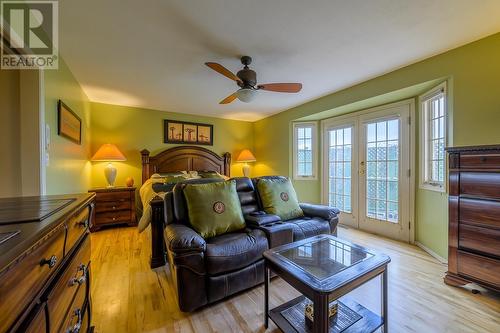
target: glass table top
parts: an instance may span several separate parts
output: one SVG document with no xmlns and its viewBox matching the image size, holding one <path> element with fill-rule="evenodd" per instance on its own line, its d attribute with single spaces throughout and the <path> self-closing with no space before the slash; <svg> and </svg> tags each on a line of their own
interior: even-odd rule
<svg viewBox="0 0 500 333">
<path fill-rule="evenodd" d="M 331 238 L 322 238 L 320 239 L 314 239 L 309 242 L 301 244 L 296 247 L 285 249 L 275 253 L 282 256 L 297 266 L 317 279 L 322 280 L 338 273 L 345 269 L 370 258 L 374 255 L 362 249 Z"/>
</svg>

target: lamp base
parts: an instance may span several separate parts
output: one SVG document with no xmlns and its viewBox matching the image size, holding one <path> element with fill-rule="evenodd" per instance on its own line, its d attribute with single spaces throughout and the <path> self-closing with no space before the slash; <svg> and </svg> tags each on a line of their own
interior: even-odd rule
<svg viewBox="0 0 500 333">
<path fill-rule="evenodd" d="M 248 177 L 249 179 L 250 175 L 250 168 L 248 164 L 246 163 L 245 163 L 242 168 L 242 170 L 244 177 Z"/>
<path fill-rule="evenodd" d="M 108 163 L 108 164 L 104 170 L 105 176 L 108 183 L 107 187 L 109 188 L 113 188 L 117 173 L 117 169 L 111 164 L 113 163 Z"/>
</svg>

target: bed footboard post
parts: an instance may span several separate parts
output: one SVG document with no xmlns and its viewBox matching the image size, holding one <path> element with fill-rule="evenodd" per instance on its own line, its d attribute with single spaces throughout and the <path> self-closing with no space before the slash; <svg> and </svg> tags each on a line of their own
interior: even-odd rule
<svg viewBox="0 0 500 333">
<path fill-rule="evenodd" d="M 223 157 L 224 163 L 223 161 L 224 167 L 224 174 L 228 177 L 230 177 L 230 172 L 231 158 L 231 154 L 228 152 L 227 152 L 222 155 Z"/>
<path fill-rule="evenodd" d="M 166 265 L 166 256 L 164 236 L 164 204 L 163 200 L 159 197 L 155 197 L 150 203 L 152 210 L 151 232 L 152 248 L 152 254 L 150 263 L 151 269 L 155 268 Z"/>
<path fill-rule="evenodd" d="M 150 153 L 147 149 L 145 149 L 141 151 L 142 165 L 142 183 L 144 183 L 150 177 L 149 173 L 150 165 L 149 157 Z"/>
</svg>

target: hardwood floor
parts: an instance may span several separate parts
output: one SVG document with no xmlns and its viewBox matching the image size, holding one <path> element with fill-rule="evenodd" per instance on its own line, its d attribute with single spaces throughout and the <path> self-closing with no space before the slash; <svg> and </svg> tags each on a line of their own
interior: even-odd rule
<svg viewBox="0 0 500 333">
<path fill-rule="evenodd" d="M 92 275 L 93 324 L 98 332 L 265 332 L 263 325 L 263 286 L 259 286 L 197 312 L 189 314 L 180 312 L 176 304 L 168 267 L 153 270 L 149 269 L 150 237 L 148 230 L 139 235 L 136 228 L 115 228 L 92 233 Z M 442 279 L 447 267 L 417 247 L 351 229 L 339 228 L 339 236 L 353 242 L 388 254 L 392 260 L 389 266 L 389 328 L 391 332 L 500 332 L 500 295 L 486 291 L 474 295 L 470 291 L 445 285 Z M 373 280 L 351 294 L 372 311 L 379 313 L 380 305 L 380 280 Z M 280 279 L 273 279 L 271 283 L 271 308 L 298 296 L 297 292 Z M 271 323 L 267 332 L 277 332 L 276 327 Z"/>
</svg>

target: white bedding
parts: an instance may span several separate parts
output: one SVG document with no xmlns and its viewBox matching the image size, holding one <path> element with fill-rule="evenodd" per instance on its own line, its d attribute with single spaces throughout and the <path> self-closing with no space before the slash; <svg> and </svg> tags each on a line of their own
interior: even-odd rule
<svg viewBox="0 0 500 333">
<path fill-rule="evenodd" d="M 163 183 L 163 178 L 154 178 L 152 177 L 145 182 L 141 187 L 139 191 L 140 197 L 142 204 L 143 208 L 143 212 L 138 224 L 139 233 L 145 230 L 151 222 L 152 214 L 152 210 L 150 204 L 151 200 L 157 196 L 164 198 L 165 194 L 164 192 L 158 193 L 154 192 L 152 185 L 155 183 Z"/>
</svg>

